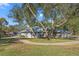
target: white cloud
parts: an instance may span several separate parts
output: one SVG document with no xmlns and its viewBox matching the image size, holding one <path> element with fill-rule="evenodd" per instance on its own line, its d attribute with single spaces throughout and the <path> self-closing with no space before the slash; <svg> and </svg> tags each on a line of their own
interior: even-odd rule
<svg viewBox="0 0 79 59">
<path fill-rule="evenodd" d="M 8 3 L 0 3 L 0 8 L 5 9 L 6 6 L 10 6 L 9 5 Z"/>
</svg>

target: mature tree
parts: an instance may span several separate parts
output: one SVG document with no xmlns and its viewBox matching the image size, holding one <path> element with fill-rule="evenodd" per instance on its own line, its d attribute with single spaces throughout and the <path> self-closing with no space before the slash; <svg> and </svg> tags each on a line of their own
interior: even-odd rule
<svg viewBox="0 0 79 59">
<path fill-rule="evenodd" d="M 45 4 L 40 3 L 36 4 L 30 3 L 25 3 L 20 6 L 18 7 L 15 6 L 12 10 L 11 13 L 11 17 L 12 17 L 18 20 L 18 22 L 21 21 L 21 24 L 24 19 L 29 26 L 31 31 L 34 33 L 33 29 L 32 28 L 32 27 L 37 26 L 38 26 L 42 27 L 45 33 L 45 37 L 48 37 L 48 33 L 49 35 L 47 27 L 50 27 L 51 28 L 51 32 L 54 38 L 56 35 L 56 29 L 60 27 L 61 27 L 65 28 L 65 24 L 72 18 L 74 17 L 72 16 L 77 16 L 78 14 L 78 8 L 79 10 L 78 4 L 57 4 L 59 3 L 55 4 L 57 3 L 49 4 L 43 3 Z M 45 20 L 44 18 L 43 21 L 38 21 L 41 19 L 37 18 L 38 16 L 37 17 L 38 14 L 37 9 L 40 8 L 44 11 L 42 15 L 41 13 L 41 17 L 44 13 Z"/>
<path fill-rule="evenodd" d="M 78 10 L 79 12 L 79 4 L 75 3 L 77 4 L 73 3 L 75 4 L 71 4 L 67 5 L 70 7 L 66 9 L 67 11 L 68 12 L 65 12 L 67 16 L 66 16 L 68 20 L 68 21 L 65 25 L 67 29 L 71 31 L 73 35 L 74 33 L 74 36 L 77 32 L 78 34 L 78 24 L 79 20 L 78 22 L 79 15 Z M 67 10 L 67 9 L 68 9 L 69 10 Z"/>
</svg>

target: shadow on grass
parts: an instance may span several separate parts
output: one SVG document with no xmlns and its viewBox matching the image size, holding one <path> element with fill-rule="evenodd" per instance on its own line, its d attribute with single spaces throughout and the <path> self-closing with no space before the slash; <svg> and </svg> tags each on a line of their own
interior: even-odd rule
<svg viewBox="0 0 79 59">
<path fill-rule="evenodd" d="M 6 46 L 17 42 L 17 39 L 0 39 L 0 46 Z"/>
</svg>

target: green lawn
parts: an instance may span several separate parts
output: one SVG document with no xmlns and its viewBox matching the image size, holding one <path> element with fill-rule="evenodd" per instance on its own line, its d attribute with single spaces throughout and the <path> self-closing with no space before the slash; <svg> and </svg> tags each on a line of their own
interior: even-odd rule
<svg viewBox="0 0 79 59">
<path fill-rule="evenodd" d="M 64 55 L 69 56 L 75 56 L 75 55 L 79 56 L 79 45 L 78 44 L 76 45 L 72 45 L 58 46 L 40 46 L 30 45 L 17 42 L 19 43 L 10 43 L 10 41 L 7 42 L 3 43 L 0 43 L 0 54 L 1 56 L 5 55 L 16 56 L 66 56 Z M 52 39 L 52 41 L 53 41 L 53 40 Z"/>
<path fill-rule="evenodd" d="M 35 42 L 46 43 L 51 43 L 62 42 L 68 42 L 73 41 L 75 40 L 65 39 L 49 39 L 51 40 L 43 39 L 27 39 L 30 41 Z"/>
</svg>

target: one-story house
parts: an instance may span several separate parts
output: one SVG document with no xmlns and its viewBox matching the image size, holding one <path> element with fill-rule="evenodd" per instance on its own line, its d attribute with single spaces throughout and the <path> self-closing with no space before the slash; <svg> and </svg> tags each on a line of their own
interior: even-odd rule
<svg viewBox="0 0 79 59">
<path fill-rule="evenodd" d="M 27 30 L 23 30 L 19 32 L 20 35 L 25 37 L 28 38 L 39 38 L 44 37 L 44 33 L 45 33 L 42 28 L 41 28 L 37 26 L 36 25 L 33 29 L 35 34 L 34 36 L 33 32 L 28 28 L 25 29 Z M 69 38 L 72 34 L 72 33 L 66 30 L 56 30 L 57 34 L 56 32 L 56 38 Z M 53 35 L 49 36 L 52 37 L 52 36 Z"/>
</svg>

